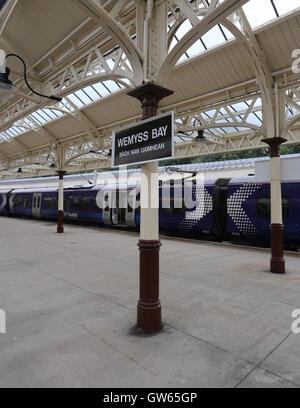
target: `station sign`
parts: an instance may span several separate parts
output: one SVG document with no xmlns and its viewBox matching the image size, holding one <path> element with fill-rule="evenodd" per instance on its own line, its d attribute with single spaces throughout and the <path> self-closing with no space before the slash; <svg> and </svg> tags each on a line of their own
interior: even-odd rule
<svg viewBox="0 0 300 408">
<path fill-rule="evenodd" d="M 174 112 L 170 112 L 140 122 L 132 126 L 121 129 L 113 132 L 112 149 L 112 167 L 116 167 L 124 165 L 129 165 L 145 163 L 165 159 L 172 158 L 174 154 Z"/>
</svg>

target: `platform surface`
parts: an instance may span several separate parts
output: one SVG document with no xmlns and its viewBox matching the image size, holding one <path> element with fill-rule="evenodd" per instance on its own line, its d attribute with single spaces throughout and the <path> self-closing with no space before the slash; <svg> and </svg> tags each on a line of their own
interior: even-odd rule
<svg viewBox="0 0 300 408">
<path fill-rule="evenodd" d="M 138 289 L 138 261 L 137 234 L 100 228 L 66 225 L 66 233 L 58 236 L 54 223 L 29 220 L 2 218 L 0 220 L 0 309 L 5 310 L 7 317 L 7 334 L 0 334 L 0 387 L 300 387 L 300 335 L 291 333 L 292 311 L 300 308 L 300 256 L 287 254 L 287 274 L 282 277 L 268 273 L 269 254 L 267 250 L 248 249 L 231 246 L 162 238 L 161 263 L 161 294 L 164 328 L 159 335 L 138 337 L 132 330 L 135 324 Z"/>
</svg>

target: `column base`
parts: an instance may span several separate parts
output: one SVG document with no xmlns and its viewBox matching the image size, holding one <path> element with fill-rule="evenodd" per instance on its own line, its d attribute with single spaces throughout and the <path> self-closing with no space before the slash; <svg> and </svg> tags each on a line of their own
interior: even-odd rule
<svg viewBox="0 0 300 408">
<path fill-rule="evenodd" d="M 153 333 L 158 332 L 162 329 L 161 314 L 161 306 L 159 298 L 159 251 L 162 243 L 158 240 L 140 240 L 138 244 L 140 252 L 140 298 L 137 307 L 137 328 L 144 333 Z"/>
<path fill-rule="evenodd" d="M 64 218 L 64 212 L 62 211 L 58 211 L 57 224 L 58 222 L 57 227 L 57 233 L 64 233 L 64 222 L 63 224 Z"/>
<path fill-rule="evenodd" d="M 155 333 L 161 331 L 162 327 L 161 310 L 161 305 L 159 301 L 157 304 L 150 303 L 152 304 L 147 304 L 144 302 L 139 301 L 137 307 L 137 328 L 143 333 Z"/>
<path fill-rule="evenodd" d="M 285 262 L 283 250 L 283 225 L 281 224 L 272 224 L 271 227 L 271 244 L 272 254 L 270 264 L 270 269 L 272 273 L 279 274 L 285 274 Z"/>
<path fill-rule="evenodd" d="M 270 262 L 270 269 L 272 273 L 277 274 L 284 274 L 286 273 L 285 268 L 285 262 L 284 258 L 278 259 L 272 258 Z"/>
</svg>

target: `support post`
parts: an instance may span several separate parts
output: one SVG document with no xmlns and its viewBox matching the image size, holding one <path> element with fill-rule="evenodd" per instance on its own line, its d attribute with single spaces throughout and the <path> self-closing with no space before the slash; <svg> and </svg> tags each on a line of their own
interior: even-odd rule
<svg viewBox="0 0 300 408">
<path fill-rule="evenodd" d="M 64 176 L 66 172 L 64 171 L 58 171 L 59 179 L 58 199 L 58 207 L 57 226 L 57 233 L 64 233 L 64 189 L 63 182 Z"/>
<path fill-rule="evenodd" d="M 282 207 L 281 180 L 280 161 L 280 145 L 286 141 L 286 139 L 279 137 L 275 137 L 270 139 L 265 139 L 262 141 L 270 146 L 270 155 L 271 195 L 271 254 L 270 269 L 272 273 L 281 274 L 285 273 L 284 245 L 283 232 Z"/>
<path fill-rule="evenodd" d="M 142 173 L 141 186 L 141 206 L 140 239 L 138 245 L 140 252 L 140 276 L 139 299 L 137 307 L 137 328 L 144 333 L 154 333 L 160 331 L 162 326 L 161 313 L 161 305 L 159 297 L 159 252 L 161 245 L 159 237 L 159 193 L 158 170 L 158 163 L 155 162 L 147 164 L 142 164 L 141 169 Z M 130 91 L 128 95 L 138 99 L 142 105 L 142 120 L 156 116 L 159 101 L 173 93 L 173 91 L 151 83 L 147 83 Z"/>
</svg>

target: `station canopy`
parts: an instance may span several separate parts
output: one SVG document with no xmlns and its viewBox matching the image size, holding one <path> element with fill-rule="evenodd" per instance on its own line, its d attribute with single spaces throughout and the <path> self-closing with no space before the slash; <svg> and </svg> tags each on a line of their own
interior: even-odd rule
<svg viewBox="0 0 300 408">
<path fill-rule="evenodd" d="M 15 88 L 8 100 L 0 102 L 0 178 L 46 175 L 55 173 L 63 154 L 64 169 L 70 172 L 98 169 L 110 167 L 111 137 L 113 130 L 140 120 L 141 114 L 139 103 L 127 95 L 128 91 L 142 83 L 143 63 L 150 50 L 142 51 L 143 22 L 150 2 L 155 7 L 157 2 L 141 0 L 132 1 L 114 0 L 0 0 L 0 46 L 7 54 L 14 53 L 23 58 L 27 65 L 27 76 L 31 87 L 38 92 L 62 98 L 59 102 L 37 96 L 30 91 L 24 81 L 23 66 L 17 58 L 7 57 L 7 66 L 11 69 L 10 78 Z M 194 0 L 166 0 L 168 22 L 164 36 L 151 45 L 154 49 L 162 43 L 167 43 L 165 60 L 152 75 L 156 82 L 173 90 L 174 94 L 161 102 L 160 113 L 173 110 L 175 114 L 175 158 L 181 158 L 265 147 L 263 142 L 272 116 L 268 104 L 273 104 L 276 132 L 287 138 L 289 144 L 300 143 L 300 0 Z M 210 15 L 215 15 L 213 26 L 206 25 Z M 226 15 L 226 4 L 232 12 Z"/>
</svg>

